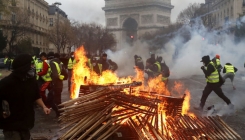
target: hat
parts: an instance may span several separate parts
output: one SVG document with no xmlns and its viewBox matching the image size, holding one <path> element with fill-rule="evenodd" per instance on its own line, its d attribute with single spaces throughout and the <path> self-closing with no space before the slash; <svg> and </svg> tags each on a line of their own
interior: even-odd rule
<svg viewBox="0 0 245 140">
<path fill-rule="evenodd" d="M 49 52 L 48 55 L 48 59 L 53 59 L 54 57 L 54 52 Z"/>
<path fill-rule="evenodd" d="M 101 56 L 103 57 L 107 57 L 107 54 L 105 53 Z"/>
<path fill-rule="evenodd" d="M 210 60 L 210 58 L 208 54 L 207 56 L 203 56 L 201 61 L 199 62 L 209 62 Z"/>
<path fill-rule="evenodd" d="M 220 55 L 216 54 L 216 58 L 219 59 L 220 59 Z"/>
<path fill-rule="evenodd" d="M 55 53 L 54 56 L 56 58 L 60 58 L 60 54 L 59 53 Z"/>
<path fill-rule="evenodd" d="M 19 69 L 20 68 L 26 66 L 30 68 L 31 64 L 34 63 L 32 56 L 27 54 L 20 54 L 22 55 L 18 55 L 14 60 L 12 66 L 13 70 Z"/>
</svg>

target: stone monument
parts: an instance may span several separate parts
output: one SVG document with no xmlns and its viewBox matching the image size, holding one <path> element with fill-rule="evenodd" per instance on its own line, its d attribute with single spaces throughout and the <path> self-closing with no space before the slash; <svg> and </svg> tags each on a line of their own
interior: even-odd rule
<svg viewBox="0 0 245 140">
<path fill-rule="evenodd" d="M 101 8 L 105 11 L 106 27 L 115 35 L 117 43 L 117 48 L 123 47 L 127 43 L 133 45 L 133 42 L 140 38 L 142 35 L 151 33 L 156 31 L 161 28 L 167 27 L 170 23 L 171 10 L 173 7 L 171 4 L 171 0 L 105 0 L 105 7 Z"/>
</svg>

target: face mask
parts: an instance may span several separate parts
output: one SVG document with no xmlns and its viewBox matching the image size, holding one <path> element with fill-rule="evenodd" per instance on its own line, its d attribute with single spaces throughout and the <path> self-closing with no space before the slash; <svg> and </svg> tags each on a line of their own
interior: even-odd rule
<svg viewBox="0 0 245 140">
<path fill-rule="evenodd" d="M 74 57 L 74 55 L 71 55 L 71 57 Z"/>
<path fill-rule="evenodd" d="M 33 77 L 35 76 L 35 70 L 36 69 L 32 68 L 28 71 L 27 75 L 28 73 L 28 76 Z"/>
<path fill-rule="evenodd" d="M 205 66 L 205 63 L 203 63 L 203 66 Z"/>
</svg>

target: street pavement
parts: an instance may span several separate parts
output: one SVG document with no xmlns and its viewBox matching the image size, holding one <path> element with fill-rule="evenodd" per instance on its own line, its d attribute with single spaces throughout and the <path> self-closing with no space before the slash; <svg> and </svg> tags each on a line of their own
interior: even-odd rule
<svg viewBox="0 0 245 140">
<path fill-rule="evenodd" d="M 222 87 L 224 93 L 227 97 L 231 99 L 232 102 L 235 106 L 234 113 L 230 114 L 225 114 L 222 109 L 217 109 L 217 114 L 222 115 L 222 119 L 232 128 L 245 140 L 245 86 L 245 82 L 241 76 L 236 76 L 234 82 L 237 89 L 233 90 L 231 83 L 228 78 L 226 82 Z M 31 131 L 32 137 L 39 138 L 45 137 L 49 139 L 56 140 L 58 136 L 63 133 L 58 131 L 61 127 L 57 121 L 57 118 L 55 118 L 55 113 L 53 112 L 49 115 L 44 115 L 41 108 L 36 108 L 36 119 L 34 128 Z M 200 99 L 202 95 L 202 92 L 206 84 L 205 80 L 204 75 L 197 75 L 189 77 L 180 79 L 173 79 L 172 80 L 170 76 L 169 85 L 170 92 L 173 86 L 176 81 L 182 83 L 184 88 L 189 90 L 191 94 L 191 98 L 190 102 L 191 106 L 189 111 L 193 113 L 197 116 L 206 116 L 206 112 L 202 113 L 193 109 L 193 107 L 198 105 L 200 103 Z M 221 99 L 213 92 L 212 92 L 208 98 L 205 107 L 213 105 L 217 108 L 223 107 L 224 108 L 226 107 L 225 102 Z M 67 86 L 67 81 L 64 81 L 64 88 L 62 94 L 62 101 L 66 101 L 70 99 L 70 97 Z M 3 139 L 3 135 L 0 132 L 0 140 Z"/>
</svg>

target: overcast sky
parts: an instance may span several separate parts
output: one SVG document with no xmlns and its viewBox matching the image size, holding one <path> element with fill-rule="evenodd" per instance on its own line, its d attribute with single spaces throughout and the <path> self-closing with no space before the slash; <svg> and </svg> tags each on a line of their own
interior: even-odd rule
<svg viewBox="0 0 245 140">
<path fill-rule="evenodd" d="M 105 20 L 104 11 L 102 10 L 102 6 L 103 8 L 105 4 L 104 0 L 45 0 L 50 4 L 51 4 L 55 2 L 60 2 L 63 4 L 59 7 L 66 13 L 70 19 L 72 19 L 83 22 L 95 22 L 103 25 L 105 24 Z M 174 9 L 172 11 L 171 17 L 171 21 L 174 22 L 180 11 L 184 9 L 191 3 L 204 3 L 205 0 L 172 0 L 172 5 L 174 5 Z"/>
</svg>

